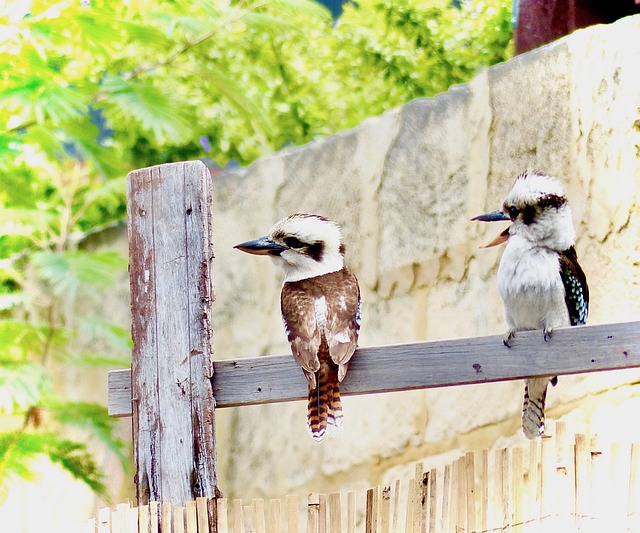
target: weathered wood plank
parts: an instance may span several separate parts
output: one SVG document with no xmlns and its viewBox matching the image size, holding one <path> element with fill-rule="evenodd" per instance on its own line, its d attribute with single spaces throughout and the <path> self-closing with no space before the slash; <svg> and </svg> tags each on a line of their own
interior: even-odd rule
<svg viewBox="0 0 640 533">
<path fill-rule="evenodd" d="M 216 485 L 213 413 L 214 405 L 210 379 L 212 374 L 211 330 L 209 322 L 210 306 L 213 295 L 211 284 L 212 238 L 211 223 L 211 179 L 206 167 L 199 161 L 156 166 L 131 172 L 127 180 L 128 215 L 133 351 L 133 366 L 130 387 L 133 399 L 134 455 L 136 462 L 136 481 L 138 502 L 169 501 L 177 505 L 201 496 L 216 497 Z"/>
<path fill-rule="evenodd" d="M 640 322 L 629 322 L 557 329 L 549 342 L 544 342 L 540 331 L 518 332 L 511 349 L 503 347 L 501 336 L 496 335 L 461 339 L 392 345 L 358 349 L 350 364 L 349 372 L 340 388 L 343 395 L 350 395 L 387 392 L 519 379 L 530 376 L 570 374 L 636 367 L 640 367 Z M 214 361 L 213 392 L 217 407 L 226 407 L 307 399 L 306 382 L 300 369 L 291 356 L 285 355 Z M 109 413 L 114 416 L 131 416 L 130 370 L 114 370 L 109 373 Z"/>
</svg>

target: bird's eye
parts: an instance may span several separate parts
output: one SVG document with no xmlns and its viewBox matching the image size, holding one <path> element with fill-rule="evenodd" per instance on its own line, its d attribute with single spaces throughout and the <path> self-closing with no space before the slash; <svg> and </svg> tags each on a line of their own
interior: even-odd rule
<svg viewBox="0 0 640 533">
<path fill-rule="evenodd" d="M 514 206 L 510 206 L 508 209 L 508 212 L 511 219 L 516 219 L 519 213 L 519 212 L 518 208 Z"/>
<path fill-rule="evenodd" d="M 300 248 L 304 247 L 304 243 L 297 238 L 292 236 L 290 236 L 284 239 L 284 244 L 290 248 Z"/>
</svg>

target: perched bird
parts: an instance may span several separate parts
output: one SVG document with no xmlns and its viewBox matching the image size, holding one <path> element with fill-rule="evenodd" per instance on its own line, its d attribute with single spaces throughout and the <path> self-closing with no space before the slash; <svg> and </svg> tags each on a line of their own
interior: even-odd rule
<svg viewBox="0 0 640 533">
<path fill-rule="evenodd" d="M 508 329 L 502 340 L 507 347 L 517 331 L 542 329 L 545 342 L 551 338 L 554 328 L 586 324 L 588 312 L 589 292 L 585 275 L 578 262 L 575 247 L 575 233 L 570 210 L 562 184 L 554 177 L 525 171 L 517 177 L 500 210 L 478 216 L 471 220 L 488 221 L 511 220 L 511 225 L 486 247 L 507 243 L 500 261 L 497 276 L 498 289 L 503 301 Z M 544 412 L 546 393 L 549 382 L 555 385 L 558 381 L 556 376 L 526 379 L 526 383 L 522 417 L 522 428 L 526 437 L 532 439 L 544 435 Z"/>
<path fill-rule="evenodd" d="M 284 269 L 285 276 L 281 294 L 281 313 L 293 356 L 302 368 L 308 382 L 308 408 L 307 421 L 312 437 L 318 442 L 322 441 L 328 428 L 338 428 L 343 423 L 339 384 L 344 378 L 357 345 L 360 325 L 361 303 L 359 286 L 356 278 L 344 264 L 344 247 L 340 228 L 335 222 L 315 214 L 294 214 L 275 223 L 267 236 L 239 244 L 234 247 L 250 254 L 268 255 Z"/>
</svg>

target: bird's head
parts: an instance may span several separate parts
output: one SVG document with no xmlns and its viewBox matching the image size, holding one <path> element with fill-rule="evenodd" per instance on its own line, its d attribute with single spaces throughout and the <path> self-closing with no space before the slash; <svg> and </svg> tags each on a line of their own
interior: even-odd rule
<svg viewBox="0 0 640 533">
<path fill-rule="evenodd" d="M 497 238 L 485 247 L 490 247 L 504 242 L 511 236 L 517 235 L 534 245 L 541 246 L 561 251 L 567 249 L 575 243 L 575 230 L 573 225 L 571 211 L 566 198 L 563 186 L 556 178 L 543 174 L 528 172 L 524 172 L 517 177 L 512 188 L 503 203 L 502 209 L 475 217 L 471 220 L 488 221 L 510 220 L 512 224 Z"/>
<path fill-rule="evenodd" d="M 344 266 L 344 249 L 340 227 L 334 222 L 322 216 L 313 214 L 293 214 L 281 220 L 274 225 L 266 236 L 239 244 L 233 247 L 248 253 L 260 255 L 268 255 L 285 270 L 285 281 L 298 281 L 341 270 Z"/>
</svg>

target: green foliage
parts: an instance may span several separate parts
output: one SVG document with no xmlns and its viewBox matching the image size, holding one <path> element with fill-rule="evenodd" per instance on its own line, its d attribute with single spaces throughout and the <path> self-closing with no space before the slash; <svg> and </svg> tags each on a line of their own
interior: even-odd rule
<svg viewBox="0 0 640 533">
<path fill-rule="evenodd" d="M 61 438 L 58 434 L 43 432 L 39 433 L 12 432 L 8 433 L 0 433 L 0 498 L 6 495 L 8 488 L 7 483 L 16 477 L 28 480 L 34 480 L 34 473 L 29 467 L 30 461 L 42 455 L 47 456 L 53 463 L 57 463 L 79 480 L 85 483 L 93 490 L 99 494 L 106 495 L 105 487 L 102 481 L 100 472 L 85 444 L 67 439 Z"/>
<path fill-rule="evenodd" d="M 126 455 L 103 406 L 64 400 L 53 376 L 60 365 L 113 366 L 126 365 L 131 347 L 129 332 L 103 317 L 70 312 L 80 302 L 98 302 L 127 264 L 118 254 L 89 250 L 86 238 L 122 221 L 125 215 L 125 176 L 129 170 L 164 162 L 207 157 L 222 165 L 234 159 L 243 164 L 288 145 L 297 145 L 348 128 L 414 98 L 432 96 L 469 79 L 480 70 L 511 55 L 510 0 L 466 0 L 458 9 L 445 0 L 363 0 L 345 4 L 341 19 L 333 22 L 327 10 L 312 0 L 232 0 L 161 0 L 64 2 L 6 1 L 0 15 L 0 416 L 4 433 L 0 433 L 0 492 L 16 477 L 30 478 L 30 460 L 44 455 L 98 492 L 104 491 L 99 471 L 86 446 L 69 435 L 79 429 L 111 448 L 124 463 Z"/>
</svg>

